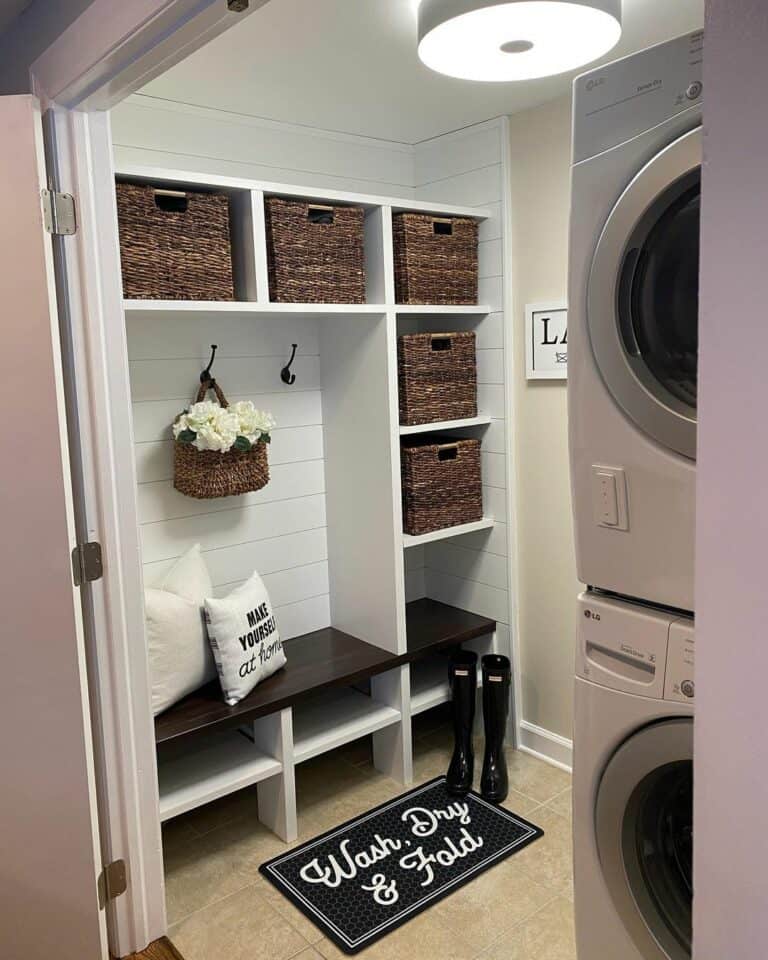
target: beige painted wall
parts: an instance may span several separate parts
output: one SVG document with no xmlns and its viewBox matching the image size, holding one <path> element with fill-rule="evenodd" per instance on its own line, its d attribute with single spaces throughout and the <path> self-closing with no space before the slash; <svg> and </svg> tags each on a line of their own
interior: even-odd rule
<svg viewBox="0 0 768 960">
<path fill-rule="evenodd" d="M 567 437 L 566 381 L 526 381 L 525 373 L 524 305 L 567 298 L 568 228 L 570 193 L 570 96 L 515 115 L 510 118 L 510 152 L 514 317 L 517 488 L 518 496 L 519 635 L 521 655 L 522 711 L 523 720 L 570 739 L 572 731 L 572 705 L 576 596 L 580 588 L 576 579 L 572 530 Z"/>
</svg>

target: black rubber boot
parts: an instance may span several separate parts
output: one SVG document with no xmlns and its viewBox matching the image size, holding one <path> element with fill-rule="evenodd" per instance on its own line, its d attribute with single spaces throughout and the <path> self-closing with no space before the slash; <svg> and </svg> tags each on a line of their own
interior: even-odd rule
<svg viewBox="0 0 768 960">
<path fill-rule="evenodd" d="M 509 658 L 500 655 L 490 654 L 482 657 L 483 705 L 485 740 L 485 750 L 481 781 L 481 793 L 484 799 L 494 803 L 501 803 L 508 795 L 508 777 L 504 746 L 508 713 L 511 678 L 511 667 Z"/>
<path fill-rule="evenodd" d="M 473 731 L 477 686 L 477 654 L 470 651 L 460 651 L 452 657 L 449 674 L 452 693 L 452 703 L 455 743 L 453 755 L 448 769 L 446 786 L 450 794 L 460 796 L 466 795 L 472 788 L 474 769 Z"/>
</svg>

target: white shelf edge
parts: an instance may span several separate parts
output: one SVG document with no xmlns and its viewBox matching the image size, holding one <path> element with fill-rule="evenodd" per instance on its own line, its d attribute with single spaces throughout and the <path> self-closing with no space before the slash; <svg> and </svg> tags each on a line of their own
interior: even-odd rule
<svg viewBox="0 0 768 960">
<path fill-rule="evenodd" d="M 397 314 L 402 316 L 423 315 L 439 315 L 452 316 L 475 315 L 486 315 L 492 312 L 490 305 L 428 305 L 396 304 L 394 308 Z"/>
<path fill-rule="evenodd" d="M 492 528 L 496 522 L 492 519 L 484 518 L 482 520 L 440 529 L 426 534 L 415 536 L 403 534 L 403 546 L 407 548 L 483 530 Z"/>
<path fill-rule="evenodd" d="M 198 750 L 191 744 L 189 751 L 169 760 L 160 760 L 158 767 L 160 789 L 159 804 L 161 821 L 165 821 L 214 800 L 282 773 L 283 767 L 280 761 L 261 752 L 252 742 L 235 730 L 226 735 L 204 740 Z"/>
<path fill-rule="evenodd" d="M 399 428 L 400 435 L 404 436 L 453 429 L 489 425 L 492 419 L 489 415 L 479 415 L 475 417 L 449 421 L 439 421 L 407 426 L 401 425 Z"/>
<path fill-rule="evenodd" d="M 347 743 L 401 721 L 401 715 L 399 711 L 351 689 L 343 689 L 321 699 L 293 706 L 294 739 L 294 763 L 298 764 Z"/>
<path fill-rule="evenodd" d="M 264 303 L 252 301 L 189 301 L 155 300 L 129 300 L 124 300 L 123 309 L 127 316 L 143 313 L 177 315 L 187 314 L 216 313 L 264 315 L 300 314 L 326 316 L 351 315 L 368 315 L 385 314 L 390 307 L 383 304 L 368 304 Z"/>
<path fill-rule="evenodd" d="M 310 200 L 320 200 L 359 205 L 369 208 L 380 207 L 391 207 L 396 212 L 403 211 L 422 212 L 438 216 L 442 215 L 470 217 L 480 220 L 488 219 L 494 214 L 486 207 L 469 207 L 400 198 L 324 189 L 266 181 L 257 181 L 233 177 L 208 175 L 197 172 L 135 164 L 124 164 L 114 171 L 117 178 L 133 178 L 156 182 L 171 181 L 193 186 L 223 188 L 233 190 L 259 190 L 268 195 L 284 196 Z"/>
</svg>

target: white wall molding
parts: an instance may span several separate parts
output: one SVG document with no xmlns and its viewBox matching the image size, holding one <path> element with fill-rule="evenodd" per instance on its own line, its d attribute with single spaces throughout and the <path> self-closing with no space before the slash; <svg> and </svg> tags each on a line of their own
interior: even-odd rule
<svg viewBox="0 0 768 960">
<path fill-rule="evenodd" d="M 545 761 L 570 773 L 573 765 L 573 741 L 522 719 L 520 726 L 520 737 L 518 747 L 522 751 Z"/>
</svg>

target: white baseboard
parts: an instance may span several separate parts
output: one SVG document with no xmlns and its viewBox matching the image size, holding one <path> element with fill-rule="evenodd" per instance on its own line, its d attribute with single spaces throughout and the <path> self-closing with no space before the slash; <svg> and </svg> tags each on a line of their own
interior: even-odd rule
<svg viewBox="0 0 768 960">
<path fill-rule="evenodd" d="M 519 749 L 568 772 L 572 772 L 573 742 L 555 733 L 524 720 L 520 723 Z"/>
</svg>

